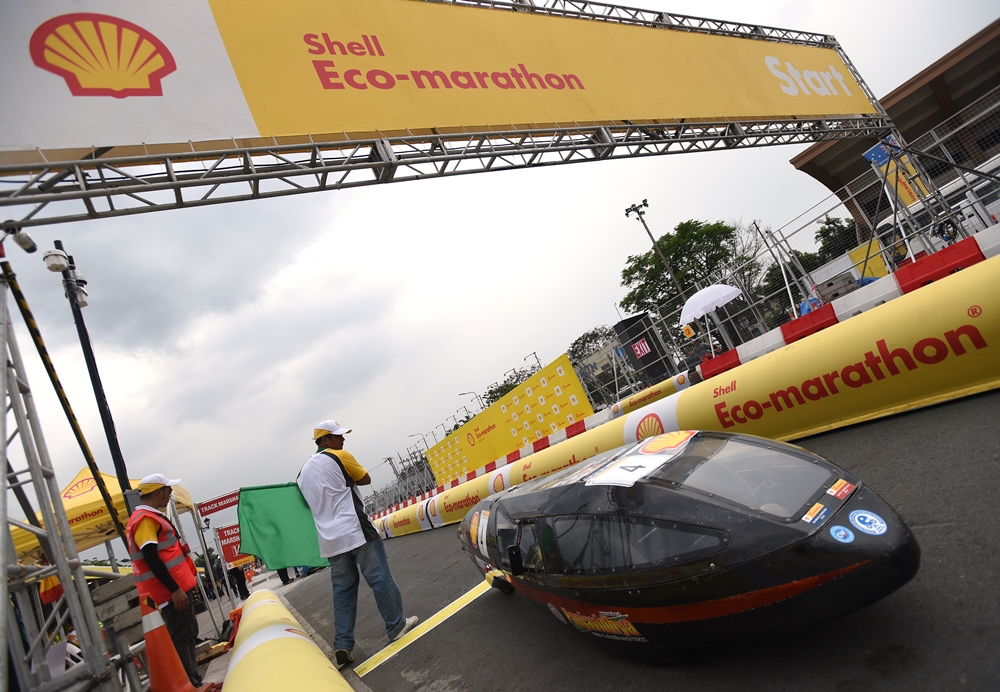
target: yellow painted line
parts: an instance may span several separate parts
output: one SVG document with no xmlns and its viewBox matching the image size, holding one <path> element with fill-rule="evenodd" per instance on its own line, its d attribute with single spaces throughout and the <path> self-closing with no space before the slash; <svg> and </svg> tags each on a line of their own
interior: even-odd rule
<svg viewBox="0 0 1000 692">
<path fill-rule="evenodd" d="M 394 642 L 352 669 L 358 676 L 362 677 L 446 620 L 487 591 L 492 587 L 484 581 L 420 624 L 399 640 Z"/>
</svg>

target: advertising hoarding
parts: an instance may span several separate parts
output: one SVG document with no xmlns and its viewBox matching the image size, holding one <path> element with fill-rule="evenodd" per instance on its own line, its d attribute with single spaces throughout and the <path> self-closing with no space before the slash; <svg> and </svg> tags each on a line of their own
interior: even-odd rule
<svg viewBox="0 0 1000 692">
<path fill-rule="evenodd" d="M 470 471 L 477 469 L 593 414 L 588 398 L 566 354 L 562 354 L 527 380 L 434 446 L 429 449 L 426 456 L 437 482 L 442 484 Z"/>
<path fill-rule="evenodd" d="M 18 3 L 6 9 L 0 27 L 0 52 L 6 69 L 0 75 L 0 98 L 10 105 L 0 128 L 0 162 L 10 163 L 39 153 L 116 146 L 115 155 L 316 141 L 457 128 L 490 130 L 537 124 L 813 117 L 876 112 L 838 52 L 831 48 L 409 0 L 290 0 L 278 6 L 264 0 L 165 0 L 155 3 L 123 3 L 110 0 L 54 0 L 44 3 Z"/>
</svg>

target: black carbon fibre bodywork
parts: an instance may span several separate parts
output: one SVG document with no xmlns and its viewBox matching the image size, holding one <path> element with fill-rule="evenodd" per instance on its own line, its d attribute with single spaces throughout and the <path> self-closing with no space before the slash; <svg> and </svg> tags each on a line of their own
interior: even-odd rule
<svg viewBox="0 0 1000 692">
<path fill-rule="evenodd" d="M 920 550 L 910 530 L 881 498 L 851 475 L 825 459 L 794 446 L 751 437 L 711 432 L 668 434 L 613 451 L 491 497 L 477 504 L 462 522 L 458 534 L 463 547 L 497 587 L 513 589 L 573 628 L 611 641 L 697 647 L 769 633 L 790 632 L 849 613 L 881 599 L 910 580 L 919 568 Z"/>
</svg>

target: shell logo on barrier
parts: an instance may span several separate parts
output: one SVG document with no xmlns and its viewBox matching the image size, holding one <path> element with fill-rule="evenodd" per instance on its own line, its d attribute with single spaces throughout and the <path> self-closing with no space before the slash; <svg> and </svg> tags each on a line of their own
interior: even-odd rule
<svg viewBox="0 0 1000 692">
<path fill-rule="evenodd" d="M 695 431 L 676 431 L 659 435 L 651 439 L 644 444 L 639 452 L 646 455 L 655 454 L 668 449 L 675 449 L 687 442 L 690 438 L 696 434 Z"/>
<path fill-rule="evenodd" d="M 640 440 L 662 434 L 666 431 L 665 430 L 661 420 L 658 415 L 654 413 L 650 413 L 642 418 L 636 428 L 636 439 Z"/>
<path fill-rule="evenodd" d="M 96 488 L 96 481 L 92 478 L 85 478 L 73 484 L 62 493 L 62 497 L 67 500 L 70 500 Z"/>
<path fill-rule="evenodd" d="M 502 473 L 500 473 L 495 475 L 495 476 L 492 480 L 491 486 L 494 493 L 498 493 L 504 490 L 505 484 L 504 477 Z"/>
<path fill-rule="evenodd" d="M 417 512 L 418 520 L 421 522 L 425 521 L 426 517 L 425 507 L 424 503 L 418 504 Z"/>
<path fill-rule="evenodd" d="M 437 498 L 432 498 L 428 505 L 428 512 L 431 517 L 437 517 Z"/>
<path fill-rule="evenodd" d="M 74 13 L 59 16 L 44 22 L 33 33 L 29 43 L 30 54 L 35 65 L 64 78 L 73 96 L 111 96 L 119 99 L 134 96 L 162 96 L 161 79 L 176 70 L 174 58 L 164 43 L 146 29 L 120 18 L 96 13 Z"/>
</svg>

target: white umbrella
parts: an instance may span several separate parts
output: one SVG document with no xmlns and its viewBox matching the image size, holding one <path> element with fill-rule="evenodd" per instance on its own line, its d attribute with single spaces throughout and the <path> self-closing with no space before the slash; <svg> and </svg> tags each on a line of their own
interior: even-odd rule
<svg viewBox="0 0 1000 692">
<path fill-rule="evenodd" d="M 735 287 L 723 284 L 715 284 L 699 291 L 686 301 L 681 312 L 680 324 L 687 324 L 728 303 L 741 295 L 742 291 Z"/>
<path fill-rule="evenodd" d="M 681 312 L 680 325 L 688 324 L 700 317 L 705 316 L 710 312 L 740 296 L 742 291 L 735 287 L 723 284 L 715 284 L 699 291 L 687 300 Z M 708 339 L 712 357 L 716 356 L 709 329 Z M 708 331 L 708 321 L 706 316 L 706 328 Z"/>
</svg>

